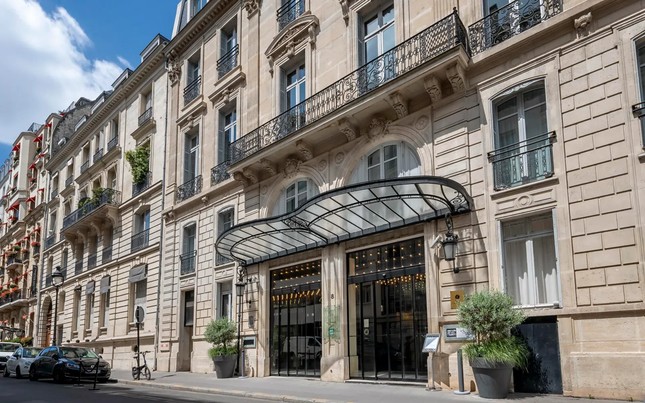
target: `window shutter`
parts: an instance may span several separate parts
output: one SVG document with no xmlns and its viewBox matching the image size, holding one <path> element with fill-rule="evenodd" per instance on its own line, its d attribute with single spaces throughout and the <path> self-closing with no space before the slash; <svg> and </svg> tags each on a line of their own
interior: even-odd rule
<svg viewBox="0 0 645 403">
<path fill-rule="evenodd" d="M 287 110 L 287 95 L 286 91 L 287 85 L 287 73 L 286 71 L 281 69 L 280 72 L 280 111 L 283 112 Z"/>
<path fill-rule="evenodd" d="M 226 140 L 224 128 L 225 128 L 225 114 L 221 113 L 219 114 L 218 135 L 218 163 L 223 163 L 227 158 L 227 154 L 228 143 Z"/>
</svg>

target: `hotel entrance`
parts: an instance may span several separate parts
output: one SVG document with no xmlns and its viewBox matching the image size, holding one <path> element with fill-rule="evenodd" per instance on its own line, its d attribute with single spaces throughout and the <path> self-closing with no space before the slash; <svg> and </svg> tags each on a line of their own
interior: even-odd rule
<svg viewBox="0 0 645 403">
<path fill-rule="evenodd" d="M 414 381 L 427 381 L 427 355 L 421 352 L 424 339 L 428 329 L 423 238 L 397 243 L 348 254 L 348 281 L 350 360 L 351 377 L 364 379 Z"/>
<path fill-rule="evenodd" d="M 322 324 L 321 285 L 320 281 L 321 265 L 320 261 L 316 261 L 271 271 L 271 306 L 272 318 L 270 339 L 271 347 L 271 375 L 288 376 L 320 376 L 320 361 L 322 354 Z"/>
</svg>

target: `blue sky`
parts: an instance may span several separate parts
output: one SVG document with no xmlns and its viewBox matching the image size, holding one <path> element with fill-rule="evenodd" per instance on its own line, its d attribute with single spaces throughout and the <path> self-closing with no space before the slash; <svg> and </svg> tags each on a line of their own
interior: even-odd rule
<svg viewBox="0 0 645 403">
<path fill-rule="evenodd" d="M 94 98 L 103 90 L 109 89 L 112 82 L 127 67 L 136 68 L 140 60 L 139 54 L 158 32 L 170 39 L 177 0 L 0 0 L 0 49 L 13 57 L 0 58 L 0 161 L 7 157 L 16 136 L 33 122 L 42 123 L 51 112 L 64 109 L 80 97 Z"/>
</svg>

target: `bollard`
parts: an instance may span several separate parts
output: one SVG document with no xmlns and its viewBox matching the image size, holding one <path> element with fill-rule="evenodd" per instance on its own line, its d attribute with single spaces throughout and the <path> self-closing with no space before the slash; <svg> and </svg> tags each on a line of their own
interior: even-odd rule
<svg viewBox="0 0 645 403">
<path fill-rule="evenodd" d="M 244 350 L 241 351 L 242 355 L 241 372 L 240 370 L 241 376 L 240 374 L 239 379 L 243 379 L 247 378 L 245 375 L 245 355 Z"/>
<path fill-rule="evenodd" d="M 458 376 L 458 377 L 459 390 L 452 393 L 459 395 L 466 395 L 470 393 L 470 391 L 465 391 L 464 388 L 464 377 L 463 370 L 462 351 L 460 348 L 457 353 Z"/>
<path fill-rule="evenodd" d="M 96 388 L 97 380 L 99 369 L 100 357 L 98 357 L 95 366 L 94 371 L 95 369 L 95 374 L 93 388 L 89 389 L 90 390 L 100 390 Z"/>
</svg>

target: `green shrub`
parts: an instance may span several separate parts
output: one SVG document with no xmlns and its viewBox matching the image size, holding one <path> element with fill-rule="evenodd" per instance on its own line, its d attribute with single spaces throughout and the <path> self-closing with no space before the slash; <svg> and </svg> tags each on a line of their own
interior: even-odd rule
<svg viewBox="0 0 645 403">
<path fill-rule="evenodd" d="M 214 345 L 209 351 L 209 356 L 212 358 L 218 356 L 236 355 L 238 349 L 234 343 L 236 336 L 236 323 L 226 318 L 220 318 L 210 322 L 207 327 L 204 334 L 206 341 Z"/>
<path fill-rule="evenodd" d="M 149 159 L 150 153 L 149 144 L 144 144 L 146 145 L 139 146 L 132 150 L 125 152 L 125 157 L 130 166 L 134 184 L 140 184 L 145 181 L 149 171 Z"/>
</svg>

